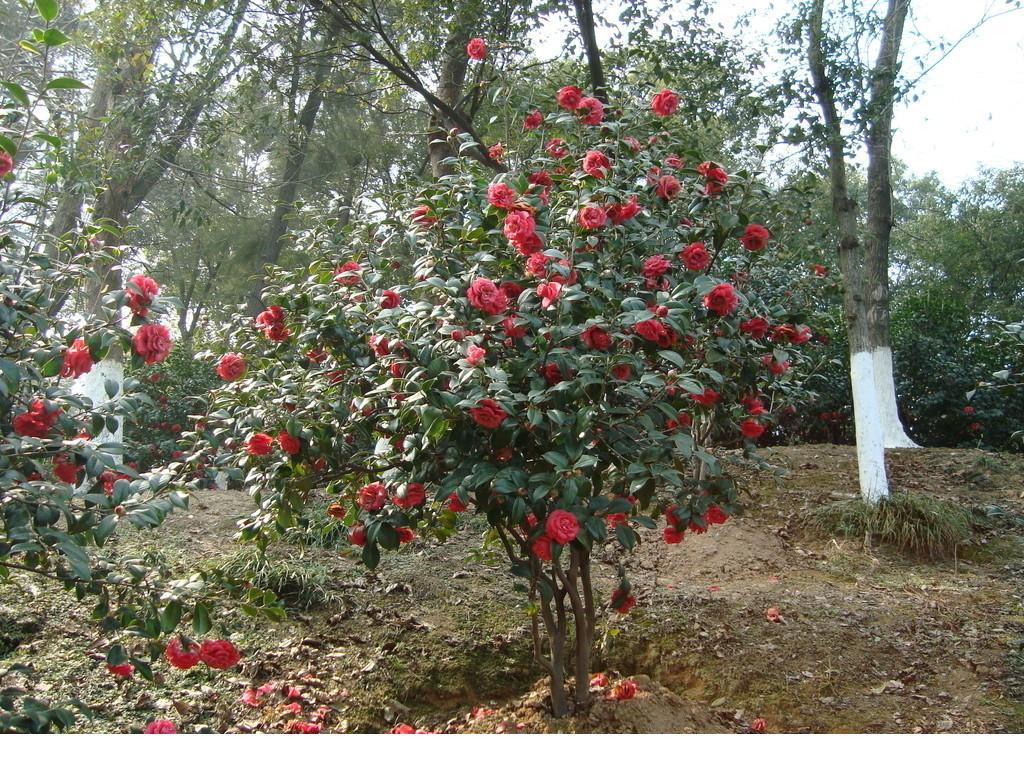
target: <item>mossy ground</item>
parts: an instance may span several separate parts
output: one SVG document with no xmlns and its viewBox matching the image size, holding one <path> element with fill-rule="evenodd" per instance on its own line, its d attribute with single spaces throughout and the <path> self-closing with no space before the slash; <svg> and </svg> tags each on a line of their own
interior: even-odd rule
<svg viewBox="0 0 1024 768">
<path fill-rule="evenodd" d="M 805 524 L 815 509 L 847 498 L 857 490 L 853 450 L 842 446 L 805 446 L 765 451 L 766 461 L 789 476 L 744 468 L 742 475 L 747 514 L 671 548 L 648 534 L 628 566 L 640 603 L 629 616 L 606 615 L 599 630 L 597 665 L 615 675 L 647 674 L 662 696 L 645 694 L 636 711 L 660 730 L 746 730 L 754 717 L 765 717 L 771 730 L 805 732 L 1024 731 L 1024 575 L 1021 531 L 1024 464 L 1019 457 L 950 450 L 893 451 L 888 460 L 895 488 L 925 494 L 976 510 L 982 523 L 973 541 L 958 549 L 955 559 L 925 562 L 871 541 L 824 535 Z M 30 672 L 8 675 L 3 684 L 20 684 L 42 699 L 77 698 L 94 710 L 94 717 L 79 719 L 79 731 L 127 732 L 155 717 L 169 717 L 187 731 L 280 731 L 290 719 L 318 717 L 329 732 L 381 731 L 400 721 L 443 730 L 509 730 L 505 721 L 518 720 L 519 730 L 608 730 L 641 728 L 598 708 L 588 717 L 554 724 L 542 716 L 541 675 L 532 663 L 524 595 L 515 591 L 503 566 L 477 554 L 478 529 L 441 544 L 419 542 L 367 574 L 350 550 L 276 545 L 311 565 L 330 600 L 290 611 L 288 621 L 276 624 L 250 619 L 233 610 L 220 614 L 218 632 L 231 637 L 246 653 L 242 665 L 228 672 L 178 671 L 159 663 L 159 683 L 114 680 L 104 670 L 105 639 L 88 624 L 88 610 L 56 586 L 19 576 L 0 587 L 0 673 L 13 663 L 30 665 Z M 116 547 L 156 546 L 166 559 L 187 565 L 232 556 L 235 521 L 250 505 L 243 494 L 204 492 L 187 515 L 177 515 L 149 539 L 125 535 Z M 243 689 L 272 681 L 300 688 L 297 715 L 282 696 L 272 694 L 260 708 L 239 701 Z M 598 567 L 600 595 L 614 587 L 614 569 Z M 467 716 L 474 706 L 496 710 L 480 720 Z M 768 607 L 779 609 L 780 623 L 765 619 Z M 610 549 L 597 560 L 615 561 Z"/>
</svg>

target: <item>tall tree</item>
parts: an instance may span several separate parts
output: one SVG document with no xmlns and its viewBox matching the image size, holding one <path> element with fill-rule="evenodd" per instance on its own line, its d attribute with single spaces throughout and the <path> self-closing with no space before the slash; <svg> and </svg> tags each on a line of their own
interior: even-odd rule
<svg viewBox="0 0 1024 768">
<path fill-rule="evenodd" d="M 870 74 L 870 94 L 867 100 L 865 122 L 869 158 L 867 244 L 863 237 L 856 199 L 850 194 L 846 168 L 848 144 L 837 99 L 833 54 L 838 41 L 826 37 L 824 17 L 825 0 L 812 0 L 807 19 L 807 58 L 815 96 L 822 112 L 833 212 L 839 231 L 838 259 L 844 280 L 844 308 L 847 320 L 861 494 L 870 503 L 889 494 L 884 453 L 885 446 L 916 445 L 905 436 L 897 415 L 889 337 L 888 250 L 892 219 L 891 156 L 892 116 L 895 100 L 900 48 L 910 0 L 889 0 L 883 23 L 877 58 Z"/>
</svg>

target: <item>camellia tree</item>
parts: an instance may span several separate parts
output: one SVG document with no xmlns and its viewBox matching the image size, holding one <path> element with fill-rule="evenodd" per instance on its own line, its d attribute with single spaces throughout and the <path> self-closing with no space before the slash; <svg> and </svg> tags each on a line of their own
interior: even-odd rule
<svg viewBox="0 0 1024 768">
<path fill-rule="evenodd" d="M 657 529 L 669 544 L 723 522 L 737 509 L 737 489 L 710 448 L 743 442 L 750 450 L 794 389 L 791 364 L 812 335 L 787 308 L 758 297 L 758 272 L 770 267 L 774 249 L 769 229 L 753 217 L 767 194 L 752 177 L 694 155 L 673 136 L 679 96 L 663 89 L 648 104 L 612 108 L 568 85 L 552 104 L 529 106 L 518 146 L 492 147 L 510 170 L 498 174 L 472 159 L 469 136 L 443 176 L 420 191 L 406 220 L 366 221 L 341 233 L 327 225 L 297 243 L 321 257 L 309 268 L 276 275 L 263 297 L 269 308 L 254 318 L 238 317 L 211 358 L 227 383 L 215 393 L 204 421 L 206 460 L 244 480 L 260 508 L 243 527 L 243 537 L 260 540 L 293 526 L 314 488 L 337 496 L 328 513 L 345 521 L 367 567 L 376 567 L 384 550 L 397 550 L 420 535 L 446 537 L 470 514 L 487 519 L 487 541 L 503 549 L 528 597 L 536 660 L 550 675 L 553 714 L 569 713 L 568 680 L 573 677 L 575 705 L 587 705 L 592 644 L 599 613 L 606 608 L 626 614 L 637 601 L 622 568 L 612 594 L 595 595 L 592 570 L 593 549 L 609 545 L 627 553 L 639 543 L 638 528 Z"/>
</svg>

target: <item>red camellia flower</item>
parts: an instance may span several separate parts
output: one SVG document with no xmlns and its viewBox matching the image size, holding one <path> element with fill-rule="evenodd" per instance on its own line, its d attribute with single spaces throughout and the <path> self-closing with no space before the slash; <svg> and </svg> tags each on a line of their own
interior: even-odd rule
<svg viewBox="0 0 1024 768">
<path fill-rule="evenodd" d="M 503 319 L 502 324 L 503 329 L 506 335 L 510 339 L 515 339 L 525 337 L 527 330 L 526 326 L 516 324 L 519 319 L 516 315 L 512 315 Z"/>
<path fill-rule="evenodd" d="M 610 607 L 617 612 L 621 614 L 627 614 L 636 604 L 636 597 L 630 592 L 620 587 L 613 590 L 610 602 Z"/>
<path fill-rule="evenodd" d="M 538 110 L 533 110 L 532 112 L 528 113 L 524 119 L 523 128 L 524 131 L 534 130 L 542 124 L 544 120 L 543 114 Z"/>
<path fill-rule="evenodd" d="M 415 532 L 410 527 L 397 527 L 395 530 L 398 536 L 400 543 L 408 543 L 412 541 L 416 538 Z"/>
<path fill-rule="evenodd" d="M 349 540 L 353 545 L 362 547 L 366 545 L 367 539 L 364 523 L 360 522 L 352 527 L 349 533 Z"/>
<path fill-rule="evenodd" d="M 15 433 L 21 436 L 43 438 L 47 437 L 60 415 L 60 408 L 47 409 L 44 401 L 40 399 L 34 399 L 28 410 L 15 416 L 11 423 Z"/>
<path fill-rule="evenodd" d="M 284 452 L 290 455 L 296 455 L 300 453 L 302 449 L 302 442 L 300 438 L 292 435 L 286 431 L 281 431 L 278 435 L 278 442 Z"/>
<path fill-rule="evenodd" d="M 757 316 L 748 320 L 742 321 L 739 326 L 740 331 L 748 334 L 754 338 L 764 338 L 769 329 L 770 325 L 767 319 L 761 316 Z"/>
<path fill-rule="evenodd" d="M 710 388 L 705 388 L 705 390 L 701 393 L 690 394 L 691 399 L 701 405 L 707 406 L 711 406 L 718 402 L 720 396 L 718 392 Z"/>
<path fill-rule="evenodd" d="M 594 205 L 588 205 L 579 210 L 577 217 L 578 223 L 585 229 L 589 230 L 599 228 L 605 224 L 607 220 L 607 215 L 605 211 L 602 207 Z"/>
<path fill-rule="evenodd" d="M 740 302 L 739 297 L 732 285 L 728 283 L 721 283 L 704 296 L 703 303 L 708 310 L 722 316 L 728 315 L 736 309 Z"/>
<path fill-rule="evenodd" d="M 169 329 L 160 323 L 149 323 L 138 328 L 133 340 L 133 348 L 146 364 L 155 364 L 164 361 L 169 355 L 173 345 Z"/>
<path fill-rule="evenodd" d="M 706 269 L 710 264 L 711 260 L 711 256 L 703 242 L 696 242 L 688 245 L 680 252 L 679 256 L 688 270 L 697 271 Z"/>
<path fill-rule="evenodd" d="M 79 468 L 72 456 L 65 454 L 58 454 L 53 461 L 53 467 L 54 475 L 63 482 L 70 484 L 76 484 L 78 480 Z"/>
<path fill-rule="evenodd" d="M 92 368 L 94 362 L 86 341 L 82 337 L 74 340 L 70 347 L 64 351 L 61 375 L 67 377 L 77 378 L 81 375 L 89 372 Z"/>
<path fill-rule="evenodd" d="M 481 61 L 486 58 L 488 51 L 488 47 L 486 41 L 481 38 L 473 38 L 468 42 L 466 49 L 468 57 L 475 61 Z"/>
<path fill-rule="evenodd" d="M 636 216 L 640 212 L 641 207 L 638 203 L 638 199 L 636 195 L 632 195 L 626 203 L 618 203 L 608 206 L 607 211 L 607 215 L 615 225 L 620 225 Z"/>
<path fill-rule="evenodd" d="M 170 665 L 178 669 L 187 670 L 197 665 L 200 661 L 199 645 L 194 643 L 189 643 L 187 648 L 183 647 L 180 637 L 174 637 L 167 644 L 164 655 Z"/>
<path fill-rule="evenodd" d="M 13 170 L 14 164 L 14 158 L 8 153 L 6 151 L 0 150 L 0 178 L 5 176 Z"/>
<path fill-rule="evenodd" d="M 591 176 L 601 179 L 605 178 L 605 171 L 611 169 L 611 161 L 603 152 L 596 150 L 591 150 L 586 153 L 582 162 L 582 167 L 584 171 Z"/>
<path fill-rule="evenodd" d="M 745 419 L 739 424 L 742 434 L 749 439 L 756 439 L 762 435 L 765 430 L 765 427 L 754 419 Z"/>
<path fill-rule="evenodd" d="M 274 438 L 269 434 L 260 432 L 255 434 L 248 440 L 246 449 L 249 454 L 255 456 L 262 456 L 267 455 L 273 450 Z"/>
<path fill-rule="evenodd" d="M 569 150 L 564 140 L 560 138 L 554 138 L 547 141 L 545 145 L 545 151 L 552 157 L 556 159 L 564 158 L 569 154 Z"/>
<path fill-rule="evenodd" d="M 529 256 L 526 262 L 526 273 L 535 277 L 545 277 L 547 274 L 547 265 L 552 259 L 545 254 L 538 252 Z"/>
<path fill-rule="evenodd" d="M 574 110 L 579 107 L 583 94 L 580 88 L 571 85 L 560 88 L 557 93 L 557 102 L 559 106 L 566 110 Z"/>
<path fill-rule="evenodd" d="M 337 266 L 335 270 L 335 282 L 342 285 L 349 286 L 353 286 L 358 284 L 361 278 L 362 268 L 358 262 L 354 261 L 349 261 Z"/>
<path fill-rule="evenodd" d="M 437 218 L 433 215 L 429 206 L 424 204 L 416 207 L 410 211 L 410 218 L 413 222 L 422 226 L 424 225 L 428 226 L 437 222 Z"/>
<path fill-rule="evenodd" d="M 967 405 L 962 408 L 962 413 L 966 415 L 971 415 L 975 413 L 976 409 L 972 406 Z"/>
<path fill-rule="evenodd" d="M 408 483 L 402 492 L 393 494 L 391 498 L 392 502 L 398 506 L 404 508 L 411 508 L 422 504 L 426 501 L 425 486 L 421 483 Z"/>
<path fill-rule="evenodd" d="M 488 147 L 488 155 L 492 160 L 499 161 L 503 158 L 505 150 L 503 144 L 499 142 Z"/>
<path fill-rule="evenodd" d="M 530 238 L 536 234 L 536 224 L 534 218 L 529 212 L 520 210 L 513 210 L 506 217 L 503 226 L 503 234 L 514 244 L 519 244 L 530 241 Z"/>
<path fill-rule="evenodd" d="M 107 664 L 107 671 L 111 674 L 120 677 L 128 678 L 133 676 L 134 671 L 134 667 L 129 661 L 124 663 L 115 665 Z"/>
<path fill-rule="evenodd" d="M 765 613 L 765 618 L 769 621 L 775 623 L 780 623 L 782 619 L 781 613 L 778 608 L 773 606 L 768 608 Z"/>
<path fill-rule="evenodd" d="M 381 509 L 387 501 L 387 493 L 383 484 L 379 482 L 374 482 L 364 486 L 358 491 L 357 502 L 361 508 L 370 511 L 375 511 Z"/>
<path fill-rule="evenodd" d="M 669 89 L 665 89 L 655 94 L 652 100 L 651 107 L 655 114 L 665 117 L 674 113 L 679 108 L 679 97 L 675 92 Z"/>
<path fill-rule="evenodd" d="M 606 688 L 609 684 L 609 680 L 607 674 L 603 672 L 599 673 L 596 673 L 591 676 L 589 683 L 589 687 L 594 688 Z"/>
<path fill-rule="evenodd" d="M 495 429 L 499 427 L 509 415 L 498 402 L 489 398 L 485 398 L 478 401 L 477 406 L 470 409 L 470 414 L 476 423 L 480 426 L 489 429 Z"/>
<path fill-rule="evenodd" d="M 757 718 L 752 721 L 751 726 L 751 730 L 756 733 L 765 733 L 767 730 L 767 721 L 763 718 Z"/>
<path fill-rule="evenodd" d="M 204 640 L 199 647 L 199 654 L 201 661 L 211 668 L 221 670 L 231 668 L 239 662 L 241 655 L 231 641 L 226 640 Z"/>
<path fill-rule="evenodd" d="M 254 322 L 257 328 L 263 330 L 266 337 L 273 341 L 281 342 L 286 340 L 290 336 L 290 332 L 285 323 L 285 314 L 283 308 L 277 305 L 273 305 L 257 315 Z"/>
<path fill-rule="evenodd" d="M 146 725 L 143 731 L 144 734 L 177 734 L 178 730 L 172 721 L 160 719 L 152 721 Z"/>
<path fill-rule="evenodd" d="M 772 355 L 764 355 L 761 359 L 763 365 L 771 371 L 775 375 L 782 375 L 789 368 L 791 364 L 789 360 L 783 361 L 779 361 Z"/>
<path fill-rule="evenodd" d="M 554 541 L 563 545 L 567 544 L 576 539 L 580 529 L 579 523 L 575 515 L 563 509 L 557 509 L 550 512 L 545 521 L 545 533 Z"/>
<path fill-rule="evenodd" d="M 662 175 L 657 180 L 655 192 L 658 197 L 668 200 L 675 198 L 681 190 L 681 184 L 676 176 L 670 175 Z"/>
<path fill-rule="evenodd" d="M 542 300 L 542 308 L 547 309 L 555 303 L 562 289 L 562 284 L 555 282 L 541 282 L 536 289 L 537 294 Z"/>
<path fill-rule="evenodd" d="M 586 111 L 580 118 L 581 122 L 587 125 L 598 125 L 604 120 L 604 105 L 599 99 L 592 97 L 585 97 L 580 99 L 576 109 Z"/>
<path fill-rule="evenodd" d="M 554 362 L 548 362 L 540 367 L 540 372 L 543 376 L 548 386 L 553 386 L 564 380 L 560 366 Z"/>
<path fill-rule="evenodd" d="M 465 359 L 466 363 L 472 366 L 478 365 L 486 358 L 486 350 L 482 347 L 471 344 L 467 350 L 467 355 Z"/>
<path fill-rule="evenodd" d="M 642 275 L 649 280 L 655 280 L 663 275 L 671 269 L 671 264 L 663 255 L 653 255 L 644 261 L 641 271 Z"/>
<path fill-rule="evenodd" d="M 765 248 L 770 238 L 770 231 L 760 224 L 747 224 L 743 235 L 739 238 L 745 249 L 751 252 L 756 252 Z"/>
<path fill-rule="evenodd" d="M 672 526 L 666 526 L 663 530 L 663 539 L 668 544 L 677 544 L 682 542 L 684 538 L 684 532 L 678 530 Z"/>
<path fill-rule="evenodd" d="M 518 193 L 512 188 L 506 184 L 501 182 L 489 184 L 487 196 L 488 202 L 496 207 L 506 209 L 512 208 L 518 202 Z"/>
<path fill-rule="evenodd" d="M 247 366 L 246 362 L 242 355 L 232 352 L 223 354 L 216 367 L 216 371 L 219 377 L 226 381 L 234 381 L 240 378 L 246 372 Z"/>
<path fill-rule="evenodd" d="M 401 296 L 395 290 L 383 290 L 380 305 L 382 309 L 392 309 L 398 307 L 401 302 Z"/>
<path fill-rule="evenodd" d="M 660 321 L 656 319 L 649 319 L 638 322 L 634 327 L 634 331 L 642 337 L 650 341 L 660 343 L 666 338 L 669 329 Z"/>
<path fill-rule="evenodd" d="M 581 337 L 584 344 L 589 348 L 603 351 L 609 349 L 612 345 L 613 341 L 611 335 L 599 325 L 594 325 L 587 328 L 582 332 Z"/>
<path fill-rule="evenodd" d="M 819 264 L 812 264 L 812 270 L 816 277 L 823 277 L 827 276 L 828 272 L 828 268 L 826 266 Z"/>
<path fill-rule="evenodd" d="M 130 311 L 136 316 L 143 317 L 148 316 L 148 309 L 154 297 L 160 293 L 160 287 L 156 281 L 150 277 L 141 274 L 131 277 L 126 285 L 125 292 Z"/>
<path fill-rule="evenodd" d="M 453 493 L 448 496 L 446 507 L 449 511 L 458 513 L 467 511 L 469 506 L 461 500 L 457 493 Z"/>
<path fill-rule="evenodd" d="M 513 281 L 503 281 L 500 285 L 501 290 L 505 293 L 509 300 L 513 302 L 517 300 L 519 296 L 524 290 L 523 286 Z"/>
<path fill-rule="evenodd" d="M 546 534 L 542 534 L 531 543 L 531 550 L 541 561 L 549 561 L 553 560 L 552 546 L 553 542 L 552 538 Z"/>
<path fill-rule="evenodd" d="M 724 524 L 728 519 L 728 515 L 720 506 L 713 504 L 708 506 L 704 514 L 705 521 L 709 524 Z"/>
<path fill-rule="evenodd" d="M 706 181 L 705 192 L 709 195 L 715 195 L 720 193 L 728 181 L 728 174 L 722 167 L 709 161 L 701 162 L 697 167 L 697 172 L 704 176 Z"/>
<path fill-rule="evenodd" d="M 616 379 L 622 381 L 630 379 L 632 376 L 632 367 L 627 364 L 618 364 L 612 367 L 611 372 L 612 376 Z"/>
<path fill-rule="evenodd" d="M 506 294 L 490 279 L 480 277 L 473 280 L 467 291 L 467 297 L 471 305 L 484 312 L 491 315 L 500 314 L 506 310 L 508 301 Z"/>
</svg>

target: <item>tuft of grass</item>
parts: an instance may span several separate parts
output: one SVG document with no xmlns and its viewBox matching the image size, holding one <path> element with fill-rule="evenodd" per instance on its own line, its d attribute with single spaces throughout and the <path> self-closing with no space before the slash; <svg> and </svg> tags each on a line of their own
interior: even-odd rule
<svg viewBox="0 0 1024 768">
<path fill-rule="evenodd" d="M 338 597 L 331 592 L 329 571 L 324 564 L 286 554 L 269 555 L 256 549 L 243 549 L 217 564 L 217 570 L 232 582 L 247 584 L 259 589 L 272 591 L 286 605 L 305 609 L 334 602 Z"/>
<path fill-rule="evenodd" d="M 283 537 L 284 541 L 298 546 L 313 547 L 322 549 L 333 550 L 348 540 L 348 530 L 342 521 L 327 514 L 325 510 L 318 507 L 310 507 L 299 521 L 297 526 L 288 530 Z"/>
<path fill-rule="evenodd" d="M 821 507 L 811 512 L 809 522 L 812 527 L 825 532 L 846 536 L 872 536 L 881 542 L 892 546 L 905 554 L 933 560 L 950 557 L 972 535 L 972 516 L 969 510 L 955 504 L 923 495 L 906 493 L 892 495 L 873 505 L 857 500 L 838 502 Z"/>
</svg>

